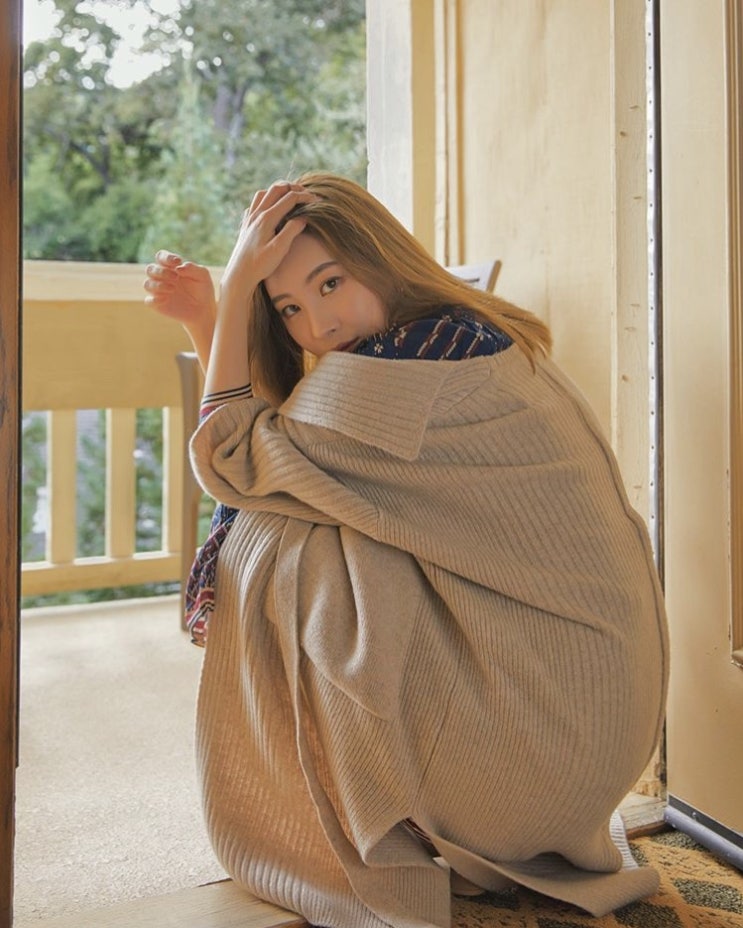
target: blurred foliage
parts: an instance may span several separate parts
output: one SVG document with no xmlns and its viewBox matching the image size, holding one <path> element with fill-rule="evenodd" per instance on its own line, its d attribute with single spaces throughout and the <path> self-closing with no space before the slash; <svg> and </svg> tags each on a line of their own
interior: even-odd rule
<svg viewBox="0 0 743 928">
<path fill-rule="evenodd" d="M 256 191 L 275 180 L 311 169 L 330 169 L 364 183 L 366 174 L 365 121 L 365 0 L 183 0 L 176 15 L 163 15 L 138 0 L 110 0 L 108 7 L 138 7 L 150 22 L 143 51 L 157 55 L 163 66 L 141 82 L 125 88 L 114 85 L 113 60 L 122 38 L 105 20 L 106 2 L 54 0 L 60 20 L 48 40 L 29 44 L 24 57 L 24 237 L 26 258 L 134 262 L 148 258 L 158 247 L 184 251 L 199 263 L 223 264 L 229 254 L 239 217 Z"/>
<path fill-rule="evenodd" d="M 22 424 L 22 478 L 21 501 L 21 555 L 24 562 L 44 559 L 44 538 L 37 523 L 45 514 L 43 510 L 45 499 L 38 493 L 46 484 L 46 416 L 42 413 L 35 412 L 24 414 Z"/>
<path fill-rule="evenodd" d="M 227 260 L 243 212 L 256 190 L 309 169 L 333 170 L 365 184 L 365 0 L 183 0 L 175 15 L 164 15 L 144 0 L 54 0 L 59 21 L 48 40 L 29 44 L 24 54 L 24 257 L 36 259 L 120 262 L 146 261 L 160 247 L 179 252 L 200 263 L 220 264 Z M 139 410 L 137 424 L 137 550 L 158 549 L 162 522 L 162 426 L 159 410 Z M 105 429 L 101 412 L 96 426 L 80 430 L 77 517 L 79 557 L 104 552 Z M 23 560 L 44 557 L 45 416 L 35 414 L 23 418 Z M 105 10 L 138 8 L 149 22 L 143 51 L 159 56 L 161 68 L 134 85 L 121 87 L 114 82 L 114 56 L 123 41 Z M 151 584 L 144 587 L 83 591 L 24 599 L 23 606 L 85 602 L 177 591 L 178 584 Z M 200 536 L 203 540 L 213 505 L 205 501 L 200 512 Z"/>
<path fill-rule="evenodd" d="M 78 446 L 76 528 L 78 557 L 101 556 L 105 551 L 105 489 L 106 427 L 104 410 L 82 410 L 77 414 Z M 136 527 L 135 548 L 137 552 L 158 551 L 162 544 L 162 487 L 164 447 L 162 409 L 138 409 L 136 415 L 135 471 Z M 23 476 L 22 519 L 23 561 L 43 559 L 48 519 L 45 503 L 46 464 L 45 457 L 46 419 L 44 412 L 24 415 L 22 440 Z M 180 584 L 174 582 L 146 584 L 23 597 L 22 608 L 46 605 L 62 605 L 133 598 L 177 592 Z M 206 497 L 205 506 L 209 518 L 215 504 Z"/>
<path fill-rule="evenodd" d="M 241 210 L 238 203 L 230 205 L 221 152 L 214 129 L 204 121 L 199 83 L 190 68 L 184 67 L 179 104 L 169 146 L 163 149 L 158 162 L 160 179 L 155 187 L 150 221 L 139 248 L 138 260 L 147 261 L 162 246 L 183 255 L 198 255 L 199 263 L 222 264 L 229 255 L 239 225 L 238 220 Z M 200 170 L 194 170 L 194 165 L 201 165 Z"/>
</svg>

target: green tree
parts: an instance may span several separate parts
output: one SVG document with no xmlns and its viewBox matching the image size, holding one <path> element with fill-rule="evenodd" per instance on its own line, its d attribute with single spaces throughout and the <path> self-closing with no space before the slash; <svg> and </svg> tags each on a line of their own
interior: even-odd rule
<svg viewBox="0 0 743 928">
<path fill-rule="evenodd" d="M 141 409 L 137 411 L 136 470 L 136 536 L 135 543 L 137 551 L 150 551 L 159 550 L 162 546 L 162 491 L 163 469 L 163 417 L 161 409 Z"/>
<path fill-rule="evenodd" d="M 244 209 L 254 191 L 277 178 L 312 168 L 330 168 L 364 183 L 366 170 L 364 93 L 364 0 L 183 0 L 178 17 L 162 18 L 150 34 L 150 45 L 175 57 L 184 54 L 191 57 L 211 106 L 211 123 L 222 140 L 229 189 Z"/>
<path fill-rule="evenodd" d="M 78 462 L 76 486 L 77 492 L 76 519 L 77 549 L 76 554 L 80 557 L 101 556 L 105 551 L 105 479 L 106 451 L 105 410 L 96 410 L 92 421 L 88 427 L 81 427 L 85 414 L 78 413 Z"/>
<path fill-rule="evenodd" d="M 22 421 L 22 444 L 21 457 L 22 471 L 21 518 L 22 560 L 27 561 L 43 559 L 45 540 L 41 532 L 35 530 L 35 522 L 40 492 L 46 483 L 46 461 L 45 457 L 46 435 L 46 419 L 44 413 L 35 412 L 24 414 Z"/>
<path fill-rule="evenodd" d="M 188 62 L 183 63 L 184 72 L 180 87 L 180 101 L 169 145 L 161 153 L 158 169 L 160 175 L 150 212 L 151 220 L 139 248 L 139 261 L 148 261 L 159 247 L 165 247 L 204 263 L 218 264 L 226 261 L 235 237 L 239 212 L 235 206 L 229 207 L 221 147 L 201 104 L 199 86 L 193 77 Z"/>
<path fill-rule="evenodd" d="M 152 77 L 150 91 L 143 96 L 140 89 L 114 87 L 110 76 L 112 57 L 121 37 L 91 14 L 78 12 L 76 0 L 55 0 L 62 17 L 55 32 L 47 41 L 31 43 L 24 54 L 24 244 L 26 257 L 68 260 L 134 261 L 149 218 L 151 195 L 147 182 L 161 152 L 152 139 L 152 124 L 174 110 L 167 84 L 176 78 L 166 70 Z"/>
<path fill-rule="evenodd" d="M 112 59 L 121 37 L 76 0 L 55 0 L 61 19 L 52 38 L 29 45 L 24 60 L 26 91 L 24 101 L 25 240 L 27 257 L 106 261 L 133 261 L 148 255 L 160 232 L 184 234 L 184 249 L 206 261 L 224 261 L 236 221 L 258 187 L 309 168 L 327 168 L 364 182 L 366 166 L 364 96 L 364 0 L 185 0 L 176 16 L 160 16 L 149 35 L 150 48 L 161 56 L 164 67 L 136 86 L 121 89 L 111 79 Z"/>
<path fill-rule="evenodd" d="M 23 213 L 24 233 L 24 254 L 25 258 L 40 259 L 53 255 L 72 255 L 85 247 L 83 234 L 74 221 L 70 223 L 70 217 L 75 215 L 73 198 L 56 168 L 56 158 L 52 152 L 41 150 L 34 159 L 27 162 L 24 180 L 24 209 Z"/>
</svg>

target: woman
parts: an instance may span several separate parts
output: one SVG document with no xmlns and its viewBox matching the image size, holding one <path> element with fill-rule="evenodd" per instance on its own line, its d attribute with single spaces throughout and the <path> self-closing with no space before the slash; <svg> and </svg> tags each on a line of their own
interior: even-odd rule
<svg viewBox="0 0 743 928">
<path fill-rule="evenodd" d="M 232 878 L 259 896 L 301 913 L 316 926 L 408 927 L 449 924 L 450 878 L 490 890 L 512 880 L 600 914 L 656 891 L 657 877 L 631 860 L 613 811 L 641 773 L 659 737 L 665 695 L 667 654 L 664 612 L 645 527 L 628 503 L 614 457 L 584 399 L 548 359 L 549 332 L 534 316 L 448 276 L 366 190 L 333 175 L 314 174 L 258 192 L 245 216 L 215 301 L 205 270 L 164 252 L 148 270 L 148 300 L 185 324 L 206 370 L 204 418 L 192 441 L 192 459 L 202 486 L 222 504 L 195 571 L 194 637 L 207 643 L 198 707 L 197 744 L 207 824 L 216 853 Z M 209 565 L 218 562 L 212 617 Z"/>
</svg>

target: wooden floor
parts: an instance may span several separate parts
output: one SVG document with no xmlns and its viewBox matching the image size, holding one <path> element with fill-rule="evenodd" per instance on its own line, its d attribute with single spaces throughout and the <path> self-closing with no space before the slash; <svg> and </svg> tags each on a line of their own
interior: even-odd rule
<svg viewBox="0 0 743 928">
<path fill-rule="evenodd" d="M 107 908 L 39 921 L 38 928 L 158 928 L 307 928 L 308 923 L 301 917 L 251 896 L 227 880 L 162 896 L 132 901 Z M 663 800 L 630 793 L 620 809 L 629 837 L 635 837 L 651 833 L 663 827 Z"/>
<path fill-rule="evenodd" d="M 637 793 L 630 793 L 620 806 L 620 812 L 629 838 L 635 838 L 655 833 L 667 827 L 664 821 L 665 800 L 657 797 L 650 797 Z"/>
<path fill-rule="evenodd" d="M 306 928 L 308 923 L 301 917 L 255 898 L 237 888 L 232 882 L 224 881 L 160 896 L 122 903 L 105 909 L 75 913 L 64 917 L 39 921 L 39 928 L 226 928 Z"/>
</svg>

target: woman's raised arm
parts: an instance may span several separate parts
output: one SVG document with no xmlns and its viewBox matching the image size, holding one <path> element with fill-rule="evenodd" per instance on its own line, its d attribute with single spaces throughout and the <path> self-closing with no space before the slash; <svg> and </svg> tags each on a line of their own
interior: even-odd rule
<svg viewBox="0 0 743 928">
<path fill-rule="evenodd" d="M 255 290 L 264 279 L 273 273 L 287 254 L 294 239 L 305 229 L 306 221 L 301 218 L 286 219 L 292 208 L 315 199 L 314 195 L 301 186 L 280 182 L 256 193 L 249 209 L 244 212 L 238 237 L 222 277 L 211 351 L 205 379 L 205 397 L 244 387 L 250 380 L 247 345 L 248 314 Z"/>
<path fill-rule="evenodd" d="M 213 338 L 217 306 L 214 287 L 210 272 L 206 267 L 183 259 L 178 255 L 162 249 L 156 254 L 154 263 L 147 265 L 144 287 L 147 292 L 145 303 L 164 315 L 181 323 L 188 333 L 203 370 L 207 369 Z"/>
<path fill-rule="evenodd" d="M 256 286 L 276 269 L 286 255 L 294 239 L 305 227 L 304 220 L 297 218 L 286 221 L 287 214 L 298 204 L 310 201 L 315 196 L 299 185 L 280 182 L 256 193 L 249 209 L 245 211 L 235 246 L 224 270 L 217 299 L 211 275 L 207 267 L 183 259 L 180 255 L 164 250 L 157 251 L 154 262 L 146 266 L 145 302 L 160 313 L 181 323 L 187 331 L 206 376 L 205 391 L 210 394 L 244 386 L 250 379 L 247 358 L 247 324 L 249 308 Z"/>
</svg>

